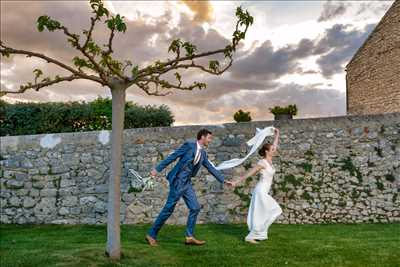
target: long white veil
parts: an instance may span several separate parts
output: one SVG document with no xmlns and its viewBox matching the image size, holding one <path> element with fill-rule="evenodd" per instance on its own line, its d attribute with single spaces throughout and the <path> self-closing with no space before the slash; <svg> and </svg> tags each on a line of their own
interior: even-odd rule
<svg viewBox="0 0 400 267">
<path fill-rule="evenodd" d="M 252 147 L 251 148 L 248 154 L 243 158 L 236 158 L 225 161 L 219 164 L 216 168 L 216 169 L 221 170 L 232 168 L 237 166 L 241 164 L 250 156 L 262 145 L 264 140 L 267 136 L 272 136 L 274 133 L 274 129 L 276 129 L 272 126 L 270 126 L 263 129 L 256 128 L 256 135 L 252 138 L 246 142 L 247 145 Z"/>
</svg>

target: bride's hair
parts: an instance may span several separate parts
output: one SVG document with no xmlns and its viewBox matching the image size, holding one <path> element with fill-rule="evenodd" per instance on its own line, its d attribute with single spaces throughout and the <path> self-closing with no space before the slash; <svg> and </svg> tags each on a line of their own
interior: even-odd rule
<svg viewBox="0 0 400 267">
<path fill-rule="evenodd" d="M 269 151 L 272 145 L 270 142 L 265 143 L 259 150 L 258 153 L 261 157 L 265 157 L 266 153 L 266 149 L 267 150 Z"/>
</svg>

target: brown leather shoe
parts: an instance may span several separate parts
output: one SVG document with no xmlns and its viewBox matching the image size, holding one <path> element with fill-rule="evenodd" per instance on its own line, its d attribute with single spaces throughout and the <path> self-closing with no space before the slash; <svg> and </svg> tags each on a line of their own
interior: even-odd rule
<svg viewBox="0 0 400 267">
<path fill-rule="evenodd" d="M 156 240 L 150 236 L 148 234 L 147 236 L 146 234 L 145 239 L 148 243 L 149 245 L 155 247 L 153 246 L 158 246 L 158 244 L 157 240 Z"/>
<path fill-rule="evenodd" d="M 185 244 L 188 245 L 203 245 L 207 242 L 206 241 L 198 240 L 193 237 L 186 237 L 185 240 Z"/>
</svg>

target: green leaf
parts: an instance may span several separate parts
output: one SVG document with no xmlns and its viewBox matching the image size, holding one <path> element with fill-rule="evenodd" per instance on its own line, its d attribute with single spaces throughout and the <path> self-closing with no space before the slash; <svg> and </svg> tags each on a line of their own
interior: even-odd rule
<svg viewBox="0 0 400 267">
<path fill-rule="evenodd" d="M 37 20 L 37 27 L 38 31 L 42 32 L 46 27 L 47 29 L 47 30 L 52 32 L 53 31 L 61 28 L 61 24 L 57 21 L 52 19 L 48 16 L 46 15 L 42 15 L 44 16 L 40 16 Z"/>
<path fill-rule="evenodd" d="M 84 68 L 94 69 L 94 66 L 93 65 L 89 63 L 85 60 L 76 56 L 76 57 L 73 58 L 73 62 L 75 66 L 77 66 L 80 71 L 82 69 L 80 68 L 86 67 Z"/>
<path fill-rule="evenodd" d="M 43 76 L 43 72 L 39 69 L 35 69 L 33 72 L 35 75 L 35 79 L 39 78 L 42 74 Z"/>
<path fill-rule="evenodd" d="M 117 16 L 115 18 L 116 29 L 120 32 L 125 32 L 127 28 L 126 25 L 123 20 L 124 19 L 123 15 L 122 18 L 118 13 Z"/>
<path fill-rule="evenodd" d="M 5 50 L 1 52 L 1 55 L 8 58 L 10 57 L 10 53 L 6 51 L 8 50 L 6 48 Z"/>
<path fill-rule="evenodd" d="M 181 75 L 177 72 L 174 74 L 177 80 L 181 83 Z"/>
<path fill-rule="evenodd" d="M 199 90 L 204 89 L 206 88 L 206 84 L 204 83 L 194 82 L 194 85 L 198 87 Z"/>
<path fill-rule="evenodd" d="M 121 17 L 118 13 L 114 18 L 114 16 L 110 19 L 106 20 L 107 26 L 110 30 L 116 30 L 120 32 L 125 32 L 127 28 L 127 27 L 124 21 L 123 22 L 124 17 L 123 16 Z"/>
<path fill-rule="evenodd" d="M 217 72 L 218 72 L 219 68 L 220 65 L 218 61 L 214 60 L 210 60 L 212 61 L 209 61 L 209 67 L 212 71 Z"/>
<path fill-rule="evenodd" d="M 182 46 L 186 51 L 186 56 L 193 56 L 195 51 L 197 50 L 196 46 L 188 42 L 184 42 Z"/>
<path fill-rule="evenodd" d="M 168 49 L 168 52 L 173 51 L 171 52 L 177 53 L 179 50 L 182 44 L 181 40 L 180 39 L 176 39 L 172 41 Z"/>
<path fill-rule="evenodd" d="M 232 55 L 233 49 L 231 45 L 227 45 L 225 48 L 224 54 L 225 58 L 230 57 L 228 58 L 232 58 Z"/>
<path fill-rule="evenodd" d="M 115 26 L 113 19 L 108 19 L 110 20 L 106 20 L 107 26 L 110 30 L 112 30 L 116 27 Z"/>
<path fill-rule="evenodd" d="M 93 54 L 95 56 L 99 55 L 101 53 L 101 49 L 95 42 L 91 41 L 89 42 L 88 43 L 87 48 L 89 51 L 89 53 Z"/>
<path fill-rule="evenodd" d="M 131 71 L 132 75 L 132 77 L 136 77 L 138 73 L 139 69 L 139 66 L 137 65 L 133 67 Z"/>
<path fill-rule="evenodd" d="M 90 0 L 90 4 L 93 11 L 95 13 L 100 17 L 104 16 L 105 14 L 108 18 L 109 15 L 109 12 L 104 6 L 101 0 Z"/>
<path fill-rule="evenodd" d="M 45 16 L 40 16 L 37 20 L 37 27 L 39 32 L 42 32 L 43 31 L 45 26 L 44 26 L 47 22 L 49 19 L 49 17 L 44 15 Z"/>
</svg>

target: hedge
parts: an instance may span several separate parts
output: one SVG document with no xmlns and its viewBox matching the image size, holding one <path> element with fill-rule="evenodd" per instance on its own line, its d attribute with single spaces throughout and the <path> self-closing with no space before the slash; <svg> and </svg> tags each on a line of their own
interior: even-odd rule
<svg viewBox="0 0 400 267">
<path fill-rule="evenodd" d="M 69 102 L 23 103 L 19 102 L 14 104 L 8 103 L 0 99 L 0 136 L 13 135 L 24 135 L 48 133 L 73 132 L 99 130 L 105 129 L 110 131 L 111 127 L 112 111 L 111 99 L 100 97 L 90 102 L 81 102 L 73 101 Z M 132 128 L 171 126 L 174 121 L 174 117 L 168 106 L 164 105 L 158 106 L 154 106 L 150 105 L 142 106 L 132 102 L 127 102 L 125 106 L 125 129 Z"/>
</svg>

